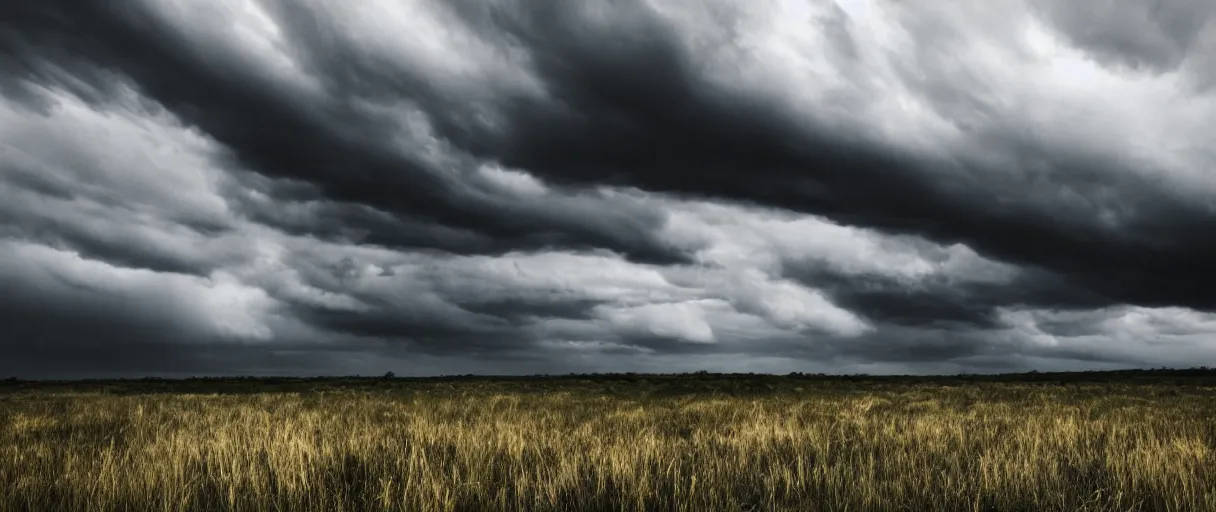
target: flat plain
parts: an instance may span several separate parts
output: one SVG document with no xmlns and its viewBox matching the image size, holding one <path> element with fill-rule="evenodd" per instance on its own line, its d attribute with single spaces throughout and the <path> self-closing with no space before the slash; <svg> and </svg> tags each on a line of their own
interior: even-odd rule
<svg viewBox="0 0 1216 512">
<path fill-rule="evenodd" d="M 1131 510 L 1216 511 L 1216 371 L 1195 370 L 945 377 L 863 377 L 732 375 L 613 375 L 530 378 L 454 378 L 212 379 L 49 382 L 0 383 L 0 511 L 125 511 L 279 510 L 283 511 L 678 510 L 863 510 Z"/>
</svg>

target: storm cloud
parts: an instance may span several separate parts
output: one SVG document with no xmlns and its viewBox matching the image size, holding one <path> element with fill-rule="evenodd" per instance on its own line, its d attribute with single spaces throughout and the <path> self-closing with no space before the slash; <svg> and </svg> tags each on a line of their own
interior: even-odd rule
<svg viewBox="0 0 1216 512">
<path fill-rule="evenodd" d="M 0 5 L 0 319 L 0 372 L 32 376 L 395 373 L 401 374 L 723 370 L 911 373 L 1202 365 L 1216 361 L 1216 12 L 1202 1 L 1122 2 L 1083 12 L 1064 0 L 1003 0 L 972 6 L 938 0 L 909 4 L 877 0 L 723 2 L 389 1 L 257 0 L 100 2 L 51 0 Z"/>
</svg>

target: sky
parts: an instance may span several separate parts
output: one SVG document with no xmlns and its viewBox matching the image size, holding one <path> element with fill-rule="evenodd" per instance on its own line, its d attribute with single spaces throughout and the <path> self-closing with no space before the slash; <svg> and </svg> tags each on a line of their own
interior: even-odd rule
<svg viewBox="0 0 1216 512">
<path fill-rule="evenodd" d="M 1216 366 L 1216 4 L 1207 0 L 1106 0 L 1099 6 L 1067 0 L 846 0 L 663 0 L 44 0 L 0 4 L 0 375 L 47 378 L 219 375 L 404 375 L 692 371 L 923 374 Z"/>
</svg>

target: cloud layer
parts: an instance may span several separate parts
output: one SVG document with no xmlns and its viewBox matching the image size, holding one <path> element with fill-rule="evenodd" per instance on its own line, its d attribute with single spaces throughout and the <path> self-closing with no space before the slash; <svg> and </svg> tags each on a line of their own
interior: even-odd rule
<svg viewBox="0 0 1216 512">
<path fill-rule="evenodd" d="M 10 328 L 0 342 L 0 372 L 37 376 L 283 373 L 515 373 L 605 371 L 950 372 L 1209 364 L 1216 357 L 1216 100 L 1216 11 L 1203 1 L 1177 0 L 1153 8 L 1127 1 L 1095 14 L 1066 2 L 1003 0 L 969 8 L 935 0 L 914 5 L 878 0 L 723 2 L 372 1 L 136 0 L 122 4 L 52 0 L 0 7 L 0 281 L 0 316 Z"/>
</svg>

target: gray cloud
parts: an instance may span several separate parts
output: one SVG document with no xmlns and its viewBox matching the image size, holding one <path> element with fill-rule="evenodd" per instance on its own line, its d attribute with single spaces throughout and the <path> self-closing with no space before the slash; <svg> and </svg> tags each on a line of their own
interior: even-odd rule
<svg viewBox="0 0 1216 512">
<path fill-rule="evenodd" d="M 13 73 L 24 73 L 22 98 L 39 95 L 38 84 L 83 88 L 111 103 L 117 78 L 130 80 L 139 91 L 215 139 L 241 164 L 269 177 L 305 182 L 330 200 L 363 204 L 381 210 L 482 233 L 494 240 L 496 247 L 609 246 L 643 259 L 679 259 L 647 234 L 647 227 L 661 222 L 661 212 L 611 211 L 582 224 L 569 219 L 586 215 L 559 200 L 537 202 L 507 195 L 487 196 L 478 190 L 477 163 L 435 136 L 426 114 L 406 102 L 384 105 L 350 91 L 315 90 L 310 77 L 301 82 L 267 72 L 252 56 L 239 54 L 242 48 L 225 39 L 225 18 L 238 14 L 225 6 L 185 6 L 196 19 L 184 28 L 168 6 L 156 3 L 141 8 L 112 10 L 103 6 L 68 1 L 14 9 L 7 50 L 17 55 Z M 98 66 L 114 71 L 100 73 Z M 584 199 L 597 201 L 592 193 Z"/>
<path fill-rule="evenodd" d="M 126 5 L 56 0 L 0 6 L 0 275 L 9 294 L 0 301 L 0 316 L 15 327 L 1 345 L 0 370 L 62 375 L 230 373 L 490 372 L 699 369 L 938 372 L 1188 364 L 1214 357 L 1216 242 L 1199 234 L 1216 222 L 1216 185 L 1207 172 L 1215 161 L 1216 98 L 1207 92 L 1214 49 L 1210 7 L 1201 2 L 1123 5 L 1093 15 L 1060 2 L 1002 0 L 980 8 L 935 1 L 915 5 L 873 0 L 688 4 L 422 1 L 351 6 L 331 1 L 226 0 L 194 4 L 141 0 Z"/>
<path fill-rule="evenodd" d="M 1208 26 L 1214 11 L 1212 3 L 1199 0 L 1176 0 L 1153 2 L 1127 1 L 1107 2 L 1101 10 L 1073 2 L 1054 2 L 1036 1 L 1035 6 L 1050 23 L 1074 44 L 1088 52 L 1105 64 L 1128 67 L 1132 69 L 1159 73 L 1177 69 L 1192 54 L 1203 30 L 1213 30 Z"/>
</svg>

